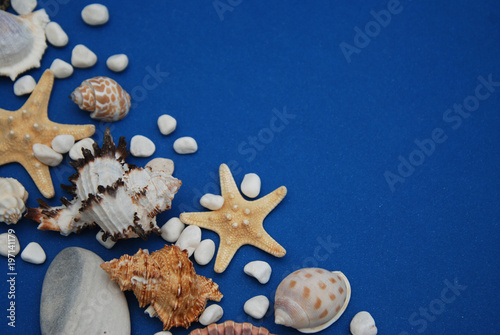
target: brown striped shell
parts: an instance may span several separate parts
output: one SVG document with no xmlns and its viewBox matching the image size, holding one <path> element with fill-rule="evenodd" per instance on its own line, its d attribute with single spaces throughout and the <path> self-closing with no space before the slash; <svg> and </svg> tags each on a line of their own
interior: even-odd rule
<svg viewBox="0 0 500 335">
<path fill-rule="evenodd" d="M 345 310 L 350 300 L 351 290 L 349 282 L 344 274 L 338 271 L 331 272 L 327 270 L 318 268 L 304 268 L 294 272 L 286 277 L 280 284 L 277 289 L 275 297 L 275 323 L 295 328 L 304 333 L 314 333 L 323 330 L 335 322 L 342 314 Z"/>
<path fill-rule="evenodd" d="M 219 301 L 222 297 L 217 284 L 210 279 L 196 274 L 192 263 L 189 259 L 186 251 L 181 251 L 177 246 L 166 246 L 150 255 L 141 249 L 133 256 L 125 255 L 120 258 L 101 264 L 101 268 L 109 274 L 111 280 L 118 283 L 122 291 L 132 290 L 139 302 L 140 308 L 150 305 L 163 323 L 163 329 L 167 330 L 173 327 L 189 327 L 192 322 L 196 321 L 205 308 L 207 300 Z"/>
<path fill-rule="evenodd" d="M 109 122 L 123 119 L 129 112 L 131 105 L 130 96 L 117 82 L 110 78 L 102 76 L 86 79 L 79 87 L 74 90 L 70 97 L 81 109 L 91 112 L 91 118 Z"/>
<path fill-rule="evenodd" d="M 206 327 L 207 328 L 193 330 L 189 335 L 224 335 L 228 334 L 235 335 L 273 335 L 266 328 L 253 326 L 252 324 L 248 323 L 236 323 L 233 321 L 227 321 L 220 324 L 212 324 Z"/>
</svg>

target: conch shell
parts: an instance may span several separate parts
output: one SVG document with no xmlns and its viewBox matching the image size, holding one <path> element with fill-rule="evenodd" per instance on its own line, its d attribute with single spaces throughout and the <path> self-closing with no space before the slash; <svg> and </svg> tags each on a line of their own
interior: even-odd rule
<svg viewBox="0 0 500 335">
<path fill-rule="evenodd" d="M 109 274 L 111 280 L 118 283 L 122 291 L 132 290 L 139 302 L 139 307 L 145 307 L 150 304 L 154 309 L 157 315 L 163 323 L 163 329 L 167 330 L 173 327 L 189 327 L 192 322 L 196 321 L 205 308 L 207 300 L 221 301 L 222 296 L 217 285 L 210 279 L 196 274 L 192 263 L 189 259 L 186 251 L 181 251 L 177 246 L 166 246 L 150 255 L 141 249 L 133 256 L 125 255 L 120 258 L 101 264 L 101 268 Z"/>
<path fill-rule="evenodd" d="M 35 67 L 40 67 L 40 61 L 44 53 L 47 46 L 45 38 L 45 27 L 50 20 L 44 9 L 25 15 L 17 16 L 4 11 L 0 9 L 0 75 L 9 76 L 13 82 L 20 73 Z"/>
<path fill-rule="evenodd" d="M 130 95 L 113 79 L 102 76 L 86 79 L 81 85 L 74 90 L 70 97 L 72 101 L 76 103 L 80 109 L 91 112 L 91 118 L 109 122 L 121 120 L 127 115 L 130 109 L 131 105 Z"/>
<path fill-rule="evenodd" d="M 227 321 L 220 324 L 212 324 L 202 329 L 196 329 L 189 333 L 189 335 L 224 335 L 228 334 L 237 335 L 273 335 L 266 328 L 253 326 L 252 324 L 248 323 L 236 323 L 233 321 Z"/>
<path fill-rule="evenodd" d="M 28 197 L 28 193 L 25 189 L 22 184 L 15 179 L 11 178 L 0 178 L 0 221 L 9 224 L 13 224 L 17 223 L 26 209 L 25 203 Z"/>
<path fill-rule="evenodd" d="M 280 284 L 277 289 L 275 297 L 275 323 L 295 328 L 304 333 L 313 333 L 318 332 L 328 327 L 332 324 L 343 314 L 350 300 L 351 290 L 349 282 L 344 274 L 338 271 L 331 272 L 327 270 L 318 268 L 303 268 L 287 276 Z"/>
<path fill-rule="evenodd" d="M 156 223 L 156 215 L 171 208 L 171 201 L 181 185 L 181 181 L 162 171 L 151 169 L 150 167 L 140 168 L 128 164 L 124 162 L 127 153 L 125 140 L 122 136 L 116 148 L 108 127 L 105 132 L 102 149 L 95 142 L 93 146 L 94 154 L 88 149 L 82 148 L 84 158 L 70 163 L 77 172 L 68 179 L 73 185 L 63 187 L 75 196 L 72 202 L 65 198 L 60 198 L 64 205 L 57 207 L 51 207 L 39 199 L 40 208 L 28 208 L 27 217 L 40 223 L 37 229 L 59 231 L 63 235 L 68 235 L 73 232 L 77 232 L 88 226 L 99 225 L 103 232 L 103 242 L 110 236 L 113 241 L 139 236 L 144 239 L 152 232 L 160 234 L 160 230 Z"/>
</svg>

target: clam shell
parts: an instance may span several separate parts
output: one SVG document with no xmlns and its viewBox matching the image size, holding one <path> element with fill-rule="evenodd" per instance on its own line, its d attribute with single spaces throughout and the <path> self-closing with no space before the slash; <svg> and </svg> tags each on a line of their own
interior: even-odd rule
<svg viewBox="0 0 500 335">
<path fill-rule="evenodd" d="M 50 20 L 44 9 L 42 9 L 26 15 L 16 16 L 4 11 L 0 10 L 0 75 L 9 76 L 13 82 L 18 75 L 29 69 L 36 67 L 40 67 L 40 61 L 44 53 L 47 46 L 45 38 L 45 27 Z"/>
<path fill-rule="evenodd" d="M 350 300 L 351 290 L 349 282 L 344 274 L 338 271 L 331 272 L 327 270 L 318 268 L 305 268 L 294 272 L 286 277 L 280 284 L 277 289 L 275 297 L 275 323 L 295 328 L 304 333 L 314 333 L 322 330 L 328 327 L 336 321 L 342 314 L 345 310 Z"/>
<path fill-rule="evenodd" d="M 248 323 L 236 323 L 233 321 L 227 321 L 220 324 L 212 324 L 202 329 L 196 329 L 189 333 L 189 335 L 224 335 L 228 334 L 237 335 L 273 335 L 266 328 L 253 326 L 252 324 Z"/>
</svg>

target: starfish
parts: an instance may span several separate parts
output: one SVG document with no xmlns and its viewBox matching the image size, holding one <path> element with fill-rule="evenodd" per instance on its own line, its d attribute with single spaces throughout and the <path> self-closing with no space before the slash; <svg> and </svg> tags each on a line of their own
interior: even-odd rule
<svg viewBox="0 0 500 335">
<path fill-rule="evenodd" d="M 221 191 L 224 202 L 222 208 L 211 212 L 181 213 L 180 220 L 185 223 L 214 231 L 220 236 L 220 242 L 215 264 L 214 269 L 216 273 L 221 273 L 226 269 L 237 250 L 242 246 L 247 244 L 252 245 L 278 257 L 283 257 L 287 251 L 271 237 L 263 228 L 263 220 L 282 200 L 285 196 L 287 192 L 286 186 L 282 186 L 264 197 L 254 201 L 247 201 L 241 195 L 230 171 L 226 164 L 221 164 L 219 171 L 220 175 Z"/>
<path fill-rule="evenodd" d="M 54 81 L 54 76 L 51 70 L 46 70 L 34 90 L 25 104 L 18 111 L 8 111 L 0 108 L 0 166 L 12 162 L 19 162 L 27 171 L 44 197 L 48 198 L 52 198 L 55 194 L 48 166 L 37 160 L 34 156 L 32 148 L 33 144 L 38 143 L 44 144 L 50 146 L 52 140 L 55 136 L 64 134 L 73 135 L 76 140 L 88 137 L 94 134 L 95 130 L 95 125 L 71 125 L 61 124 L 53 122 L 48 119 L 48 105 Z"/>
</svg>

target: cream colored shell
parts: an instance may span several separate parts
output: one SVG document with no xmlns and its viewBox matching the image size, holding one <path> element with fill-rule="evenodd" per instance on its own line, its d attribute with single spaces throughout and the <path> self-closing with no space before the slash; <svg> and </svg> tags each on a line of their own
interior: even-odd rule
<svg viewBox="0 0 500 335">
<path fill-rule="evenodd" d="M 0 178 L 0 221 L 4 222 L 8 224 L 13 224 L 17 223 L 26 209 L 25 204 L 28 197 L 28 193 L 22 185 L 16 179 L 10 178 Z"/>
</svg>

